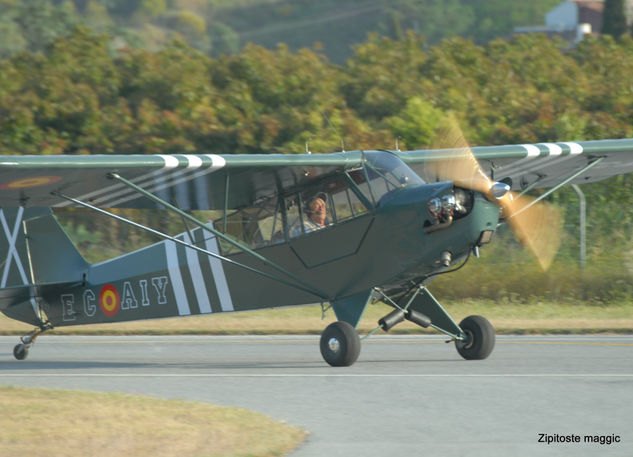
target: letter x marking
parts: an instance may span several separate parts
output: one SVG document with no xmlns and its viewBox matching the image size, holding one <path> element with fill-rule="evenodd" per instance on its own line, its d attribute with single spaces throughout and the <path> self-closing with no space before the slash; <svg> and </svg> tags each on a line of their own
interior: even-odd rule
<svg viewBox="0 0 633 457">
<path fill-rule="evenodd" d="M 4 288 L 6 285 L 11 264 L 14 259 L 24 285 L 29 284 L 23 266 L 15 245 L 18 236 L 24 210 L 24 207 L 19 207 L 13 230 L 13 232 L 10 231 L 3 211 L 0 208 L 0 221 L 3 227 L 3 229 L 7 238 L 9 248 L 8 250 L 3 273 L 0 283 L 0 288 Z"/>
</svg>

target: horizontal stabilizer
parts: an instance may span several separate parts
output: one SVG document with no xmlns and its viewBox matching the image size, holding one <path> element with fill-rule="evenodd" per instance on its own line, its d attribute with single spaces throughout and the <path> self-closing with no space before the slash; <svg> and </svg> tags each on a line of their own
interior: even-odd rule
<svg viewBox="0 0 633 457">
<path fill-rule="evenodd" d="M 3 311 L 10 307 L 19 305 L 20 303 L 29 301 L 33 298 L 46 295 L 47 293 L 59 291 L 69 286 L 76 285 L 76 281 L 71 282 L 48 283 L 33 285 L 14 286 L 2 289 L 0 289 L 0 311 Z"/>
<path fill-rule="evenodd" d="M 77 284 L 77 282 L 61 282 L 59 283 L 51 283 L 32 285 L 14 286 L 2 289 L 0 289 L 0 311 L 8 317 L 23 322 L 33 325 L 39 325 L 40 322 L 38 314 L 34 308 L 34 305 L 39 297 L 44 297 L 50 294 L 58 294 L 63 290 L 69 287 Z"/>
</svg>

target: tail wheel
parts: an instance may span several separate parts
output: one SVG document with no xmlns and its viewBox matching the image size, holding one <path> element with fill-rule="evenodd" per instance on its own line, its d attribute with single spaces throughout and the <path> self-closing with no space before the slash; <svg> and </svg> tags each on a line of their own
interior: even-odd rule
<svg viewBox="0 0 633 457">
<path fill-rule="evenodd" d="M 495 343 L 495 333 L 494 329 L 488 320 L 481 316 L 473 315 L 475 316 L 469 316 L 462 320 L 459 325 L 466 335 L 466 340 L 462 341 L 457 340 L 455 343 L 458 353 L 465 359 L 470 360 L 479 360 L 487 358 L 493 350 Z"/>
<path fill-rule="evenodd" d="M 28 347 L 24 344 L 19 344 L 14 347 L 13 353 L 16 360 L 25 360 L 28 355 Z"/>
<path fill-rule="evenodd" d="M 320 341 L 320 348 L 322 356 L 327 363 L 332 366 L 351 366 L 358 358 L 360 351 L 360 339 L 355 329 L 348 322 L 339 321 L 331 324 L 323 331 Z"/>
</svg>

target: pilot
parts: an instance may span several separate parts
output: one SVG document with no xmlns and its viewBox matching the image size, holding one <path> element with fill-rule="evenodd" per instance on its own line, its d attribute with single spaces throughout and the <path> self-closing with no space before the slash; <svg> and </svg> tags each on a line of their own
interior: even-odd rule
<svg viewBox="0 0 633 457">
<path fill-rule="evenodd" d="M 309 201 L 307 213 L 309 217 L 305 220 L 304 229 L 306 233 L 322 229 L 328 225 L 326 206 L 325 201 L 319 197 L 314 197 Z"/>
</svg>

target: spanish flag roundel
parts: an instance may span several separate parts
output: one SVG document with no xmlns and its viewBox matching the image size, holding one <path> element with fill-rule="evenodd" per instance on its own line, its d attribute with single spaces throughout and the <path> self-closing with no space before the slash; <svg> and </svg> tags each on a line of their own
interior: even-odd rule
<svg viewBox="0 0 633 457">
<path fill-rule="evenodd" d="M 112 317 L 116 315 L 120 308 L 120 297 L 118 292 L 116 288 L 109 284 L 105 284 L 101 289 L 99 297 L 99 303 L 101 311 L 108 317 Z"/>
<path fill-rule="evenodd" d="M 23 178 L 0 184 L 0 189 L 7 190 L 16 190 L 28 188 L 37 187 L 58 182 L 62 178 L 59 176 L 37 176 L 33 177 Z"/>
</svg>

